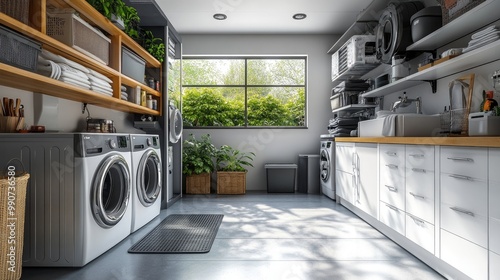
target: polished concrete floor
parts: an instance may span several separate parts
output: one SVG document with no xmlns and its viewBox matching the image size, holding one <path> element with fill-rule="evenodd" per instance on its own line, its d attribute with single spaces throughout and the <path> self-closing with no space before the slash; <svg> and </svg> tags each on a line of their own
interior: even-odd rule
<svg viewBox="0 0 500 280">
<path fill-rule="evenodd" d="M 104 254 L 82 268 L 23 268 L 23 279 L 133 280 L 165 279 L 178 280 L 211 280 L 270 279 L 274 280 L 389 279 L 442 279 L 441 276 L 346 209 L 324 196 L 309 194 L 270 194 L 258 192 L 251 192 L 241 196 L 224 196 L 210 195 L 186 196 L 171 207 L 162 211 L 160 216 Z M 185 214 L 225 214 L 224 218 L 211 251 L 205 254 L 128 254 L 127 250 L 169 214 Z"/>
</svg>

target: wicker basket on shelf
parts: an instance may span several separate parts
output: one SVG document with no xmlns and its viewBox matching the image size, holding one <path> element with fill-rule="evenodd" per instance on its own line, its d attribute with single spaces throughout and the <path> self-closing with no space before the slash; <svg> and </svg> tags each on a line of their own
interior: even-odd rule
<svg viewBox="0 0 500 280">
<path fill-rule="evenodd" d="M 9 16 L 27 25 L 29 24 L 29 14 L 30 0 L 0 0 L 0 12 L 4 13 Z"/>
</svg>

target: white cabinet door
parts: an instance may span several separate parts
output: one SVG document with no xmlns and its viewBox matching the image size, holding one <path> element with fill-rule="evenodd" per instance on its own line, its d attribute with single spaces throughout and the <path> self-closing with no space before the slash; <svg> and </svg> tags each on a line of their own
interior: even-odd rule
<svg viewBox="0 0 500 280">
<path fill-rule="evenodd" d="M 434 146 L 418 145 L 406 145 L 406 176 L 405 180 L 406 184 L 406 212 L 412 215 L 422 219 L 434 225 L 435 179 L 434 153 L 435 149 Z"/>
<path fill-rule="evenodd" d="M 427 222 L 417 217 L 407 214 L 406 217 L 406 237 L 425 249 L 433 254 L 434 254 L 434 225 Z"/>
<path fill-rule="evenodd" d="M 353 172 L 354 164 L 353 158 L 354 150 L 354 143 L 351 143 L 337 142 L 335 146 L 336 155 L 335 158 L 335 168 L 338 170 L 346 172 L 351 173 Z"/>
<path fill-rule="evenodd" d="M 405 209 L 405 145 L 380 144 L 379 149 L 379 179 L 380 200 L 383 201 L 400 209 Z"/>
<path fill-rule="evenodd" d="M 378 174 L 377 165 L 378 151 L 377 144 L 370 144 L 356 143 L 355 146 L 355 187 L 354 185 L 355 193 L 355 205 L 365 212 L 376 218 L 378 217 L 378 204 L 379 200 L 378 195 L 378 186 L 377 182 Z"/>
<path fill-rule="evenodd" d="M 405 212 L 402 210 L 396 207 L 381 201 L 380 204 L 380 221 L 401 234 L 405 236 Z"/>
<path fill-rule="evenodd" d="M 435 162 L 434 158 L 435 154 L 435 147 L 427 145 L 406 145 L 406 164 L 407 168 L 416 168 L 423 169 L 429 171 L 435 171 Z"/>
<path fill-rule="evenodd" d="M 485 249 L 475 244 L 445 230 L 441 230 L 441 259 L 464 273 L 473 279 L 488 279 L 488 251 Z M 490 278 L 493 279 L 500 279 L 498 278 Z"/>
<path fill-rule="evenodd" d="M 441 173 L 454 174 L 486 180 L 487 176 L 487 159 L 488 157 L 486 148 L 455 147 L 442 147 L 440 156 L 441 166 Z"/>
<path fill-rule="evenodd" d="M 500 149 L 489 148 L 489 194 L 488 193 L 489 200 L 489 249 L 495 253 L 500 255 Z M 496 266 L 499 267 L 496 272 L 500 272 L 500 262 L 498 262 Z M 500 279 L 500 278 L 489 278 L 492 279 Z"/>
<path fill-rule="evenodd" d="M 337 170 L 336 171 L 335 177 L 336 185 L 336 192 L 338 196 L 352 204 L 354 203 L 354 176 L 353 174 Z"/>
</svg>

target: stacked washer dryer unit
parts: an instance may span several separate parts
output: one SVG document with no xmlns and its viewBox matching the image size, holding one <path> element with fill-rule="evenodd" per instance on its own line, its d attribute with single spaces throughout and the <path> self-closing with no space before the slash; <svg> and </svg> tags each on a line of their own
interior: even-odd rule
<svg viewBox="0 0 500 280">
<path fill-rule="evenodd" d="M 320 145 L 320 175 L 321 189 L 323 194 L 330 198 L 335 200 L 335 147 L 335 143 L 333 139 L 330 135 L 322 135 Z"/>
<path fill-rule="evenodd" d="M 131 141 L 132 175 L 132 195 L 131 199 L 132 205 L 132 211 L 131 234 L 152 220 L 160 214 L 161 204 L 162 172 L 161 153 L 159 135 L 137 134 L 130 134 Z"/>
<path fill-rule="evenodd" d="M 84 134 L 65 134 L 7 135 L 0 137 L 0 148 L 3 159 L 19 158 L 30 174 L 27 196 L 23 266 L 55 266 L 78 267 L 83 266 L 116 245 L 130 234 L 131 220 L 131 208 L 129 204 L 131 189 L 131 169 L 130 139 L 128 135 L 82 133 Z"/>
<path fill-rule="evenodd" d="M 174 149 L 173 144 L 177 144 L 182 137 L 183 127 L 183 123 L 181 111 L 177 108 L 173 102 L 169 102 L 169 142 L 167 154 L 168 161 L 167 164 L 168 175 L 167 176 L 168 179 L 167 194 L 166 198 L 169 202 L 174 196 L 174 168 L 173 164 L 174 160 Z"/>
</svg>

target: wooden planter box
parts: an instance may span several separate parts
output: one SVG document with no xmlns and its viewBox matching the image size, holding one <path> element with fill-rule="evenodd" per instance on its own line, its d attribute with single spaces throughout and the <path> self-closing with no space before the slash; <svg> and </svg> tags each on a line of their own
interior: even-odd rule
<svg viewBox="0 0 500 280">
<path fill-rule="evenodd" d="M 217 172 L 217 194 L 245 194 L 246 190 L 246 172 Z"/>
<path fill-rule="evenodd" d="M 210 194 L 210 186 L 211 180 L 210 173 L 202 173 L 200 174 L 188 176 L 186 178 L 186 194 Z"/>
</svg>

